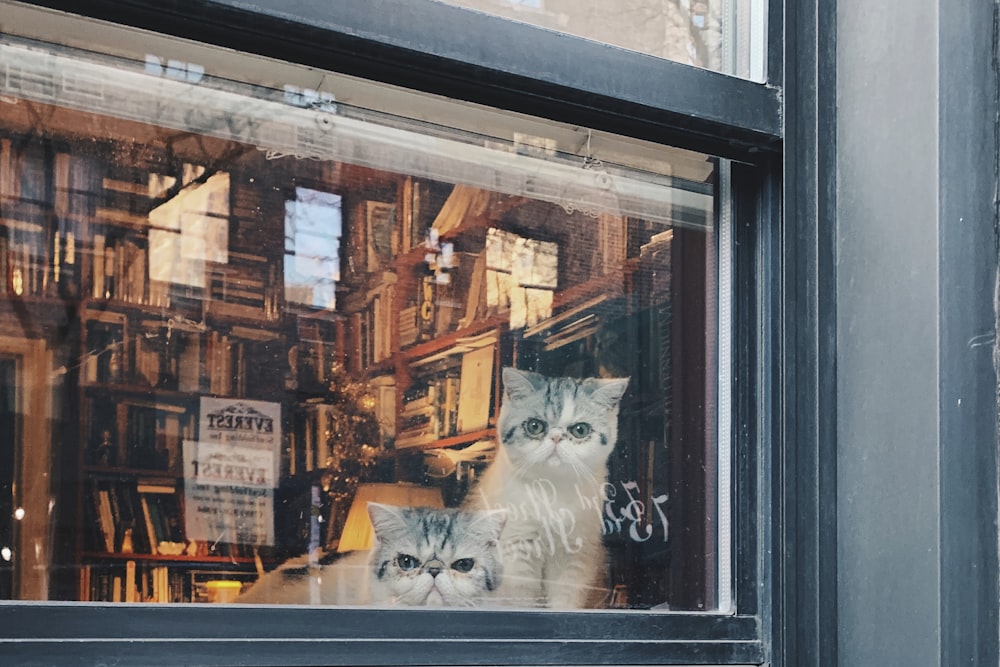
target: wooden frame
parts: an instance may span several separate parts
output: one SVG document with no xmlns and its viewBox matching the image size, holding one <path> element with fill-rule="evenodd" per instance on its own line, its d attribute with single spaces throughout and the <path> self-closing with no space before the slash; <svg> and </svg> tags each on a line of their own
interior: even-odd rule
<svg viewBox="0 0 1000 667">
<path fill-rule="evenodd" d="M 14 486 L 16 490 L 15 506 L 24 508 L 24 518 L 19 521 L 18 543 L 14 549 L 26 559 L 16 564 L 15 595 L 22 599 L 47 599 L 49 580 L 48 566 L 52 549 L 48 506 L 52 491 L 50 487 L 52 456 L 50 419 L 24 419 L 30 412 L 48 416 L 52 409 L 51 387 L 46 369 L 51 367 L 52 357 L 43 340 L 0 337 L 0 356 L 15 359 L 17 384 L 16 403 L 18 437 L 14 448 L 15 466 Z"/>
</svg>

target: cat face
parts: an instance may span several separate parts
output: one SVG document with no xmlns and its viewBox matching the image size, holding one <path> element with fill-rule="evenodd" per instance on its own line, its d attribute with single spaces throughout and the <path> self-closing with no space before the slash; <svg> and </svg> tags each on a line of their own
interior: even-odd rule
<svg viewBox="0 0 1000 667">
<path fill-rule="evenodd" d="M 560 377 L 550 378 L 534 372 L 503 368 L 504 398 L 498 419 L 500 438 L 517 475 L 526 478 L 554 478 L 603 477 L 608 457 L 617 439 L 617 430 L 619 403 L 628 385 L 628 379 L 576 379 Z"/>
<path fill-rule="evenodd" d="M 375 530 L 376 541 L 372 551 L 371 567 L 375 583 L 384 593 L 385 602 L 406 605 L 474 606 L 499 585 L 502 573 L 497 543 L 506 521 L 505 511 L 443 510 L 395 507 L 370 502 L 367 508 Z"/>
</svg>

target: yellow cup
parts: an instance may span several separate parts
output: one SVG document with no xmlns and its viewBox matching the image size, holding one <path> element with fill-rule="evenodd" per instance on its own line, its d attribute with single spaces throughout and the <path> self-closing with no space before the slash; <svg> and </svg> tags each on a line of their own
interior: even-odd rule
<svg viewBox="0 0 1000 667">
<path fill-rule="evenodd" d="M 224 580 L 211 580 L 204 583 L 206 585 L 208 601 L 212 603 L 221 603 L 232 602 L 237 598 L 241 591 L 242 583 L 238 581 Z"/>
</svg>

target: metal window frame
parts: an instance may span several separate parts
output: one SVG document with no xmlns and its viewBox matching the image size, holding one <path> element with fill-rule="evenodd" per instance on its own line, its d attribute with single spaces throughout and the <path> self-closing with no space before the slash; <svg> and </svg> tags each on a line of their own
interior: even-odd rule
<svg viewBox="0 0 1000 667">
<path fill-rule="evenodd" d="M 584 126 L 613 127 L 617 133 L 751 162 L 757 152 L 781 149 L 781 38 L 780 1 L 769 0 L 768 84 L 761 84 L 427 0 L 354 0 L 332 3 L 322 0 L 177 0 L 159 5 L 147 0 L 96 0 L 83 7 L 71 0 L 30 0 L 29 3 L 332 71 L 550 119 L 569 119 Z M 456 39 L 456 35 L 481 35 L 490 39 Z"/>
<path fill-rule="evenodd" d="M 781 0 L 768 0 L 767 83 L 756 83 L 424 0 L 255 0 L 92 1 L 82 7 L 72 0 L 41 0 L 28 3 L 440 95 L 713 154 L 732 160 L 734 265 L 733 284 L 754 286 L 733 295 L 733 428 L 735 614 L 686 613 L 406 610 L 269 609 L 14 602 L 0 604 L 0 645 L 5 655 L 34 664 L 89 664 L 113 655 L 117 664 L 166 665 L 178 663 L 261 665 L 354 664 L 762 664 L 786 653 L 786 635 L 779 629 L 788 618 L 801 619 L 802 602 L 786 592 L 797 587 L 790 569 L 813 562 L 780 550 L 788 538 L 782 509 L 787 502 L 816 503 L 816 498 L 790 497 L 787 483 L 801 464 L 788 458 L 785 433 L 792 418 L 784 401 L 789 346 L 798 349 L 809 341 L 789 341 L 783 326 L 808 310 L 798 299 L 785 306 L 782 293 L 798 268 L 789 272 L 781 257 L 790 232 L 782 224 L 783 100 L 786 8 Z M 489 41 L 456 40 L 455 35 L 490 35 Z M 800 520 L 787 529 L 813 531 Z"/>
</svg>

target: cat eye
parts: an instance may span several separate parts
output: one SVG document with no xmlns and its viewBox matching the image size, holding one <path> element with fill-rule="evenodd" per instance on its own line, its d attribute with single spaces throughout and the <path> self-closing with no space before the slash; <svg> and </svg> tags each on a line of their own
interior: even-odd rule
<svg viewBox="0 0 1000 667">
<path fill-rule="evenodd" d="M 452 563 L 452 569 L 462 573 L 469 573 L 475 564 L 475 560 L 471 558 L 462 558 Z"/>
<path fill-rule="evenodd" d="M 411 555 L 405 554 L 399 554 L 396 559 L 397 566 L 402 570 L 406 571 L 414 569 L 420 565 L 420 561 Z"/>
<path fill-rule="evenodd" d="M 524 422 L 524 429 L 529 436 L 540 436 L 546 431 L 547 425 L 545 421 L 535 418 L 530 418 Z"/>
<path fill-rule="evenodd" d="M 574 424 L 569 427 L 569 433 L 575 438 L 581 439 L 587 437 L 592 432 L 592 428 L 588 423 L 580 422 Z"/>
</svg>

